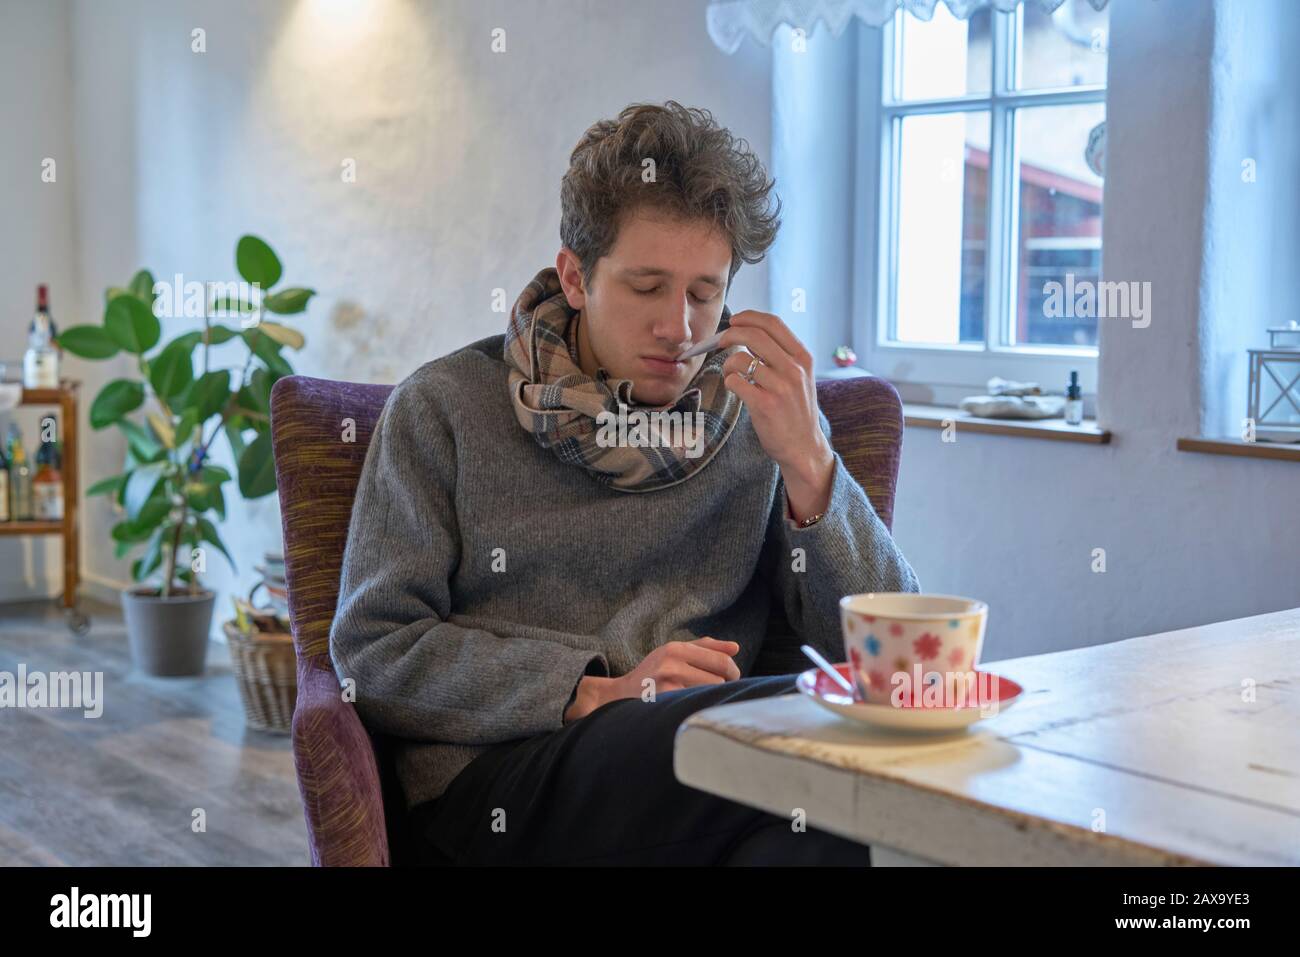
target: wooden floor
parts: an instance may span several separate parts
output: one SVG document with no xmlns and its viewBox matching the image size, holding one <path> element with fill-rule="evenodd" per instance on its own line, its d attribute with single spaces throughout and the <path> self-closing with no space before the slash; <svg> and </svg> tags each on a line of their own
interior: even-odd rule
<svg viewBox="0 0 1300 957">
<path fill-rule="evenodd" d="M 53 601 L 0 605 L 0 670 L 16 675 L 21 662 L 29 672 L 103 671 L 103 713 L 88 719 L 81 710 L 0 708 L 0 865 L 308 865 L 306 828 L 287 737 L 247 729 L 226 646 L 212 643 L 202 678 L 150 678 L 133 671 L 120 609 L 84 600 L 81 607 L 93 621 L 87 634 L 77 637 L 66 627 L 61 609 Z M 191 829 L 196 807 L 206 812 L 206 833 Z"/>
</svg>

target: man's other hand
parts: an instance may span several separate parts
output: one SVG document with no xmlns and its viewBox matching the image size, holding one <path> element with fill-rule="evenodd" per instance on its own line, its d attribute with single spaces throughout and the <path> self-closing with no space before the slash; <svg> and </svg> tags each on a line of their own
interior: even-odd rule
<svg viewBox="0 0 1300 957">
<path fill-rule="evenodd" d="M 587 675 L 579 683 L 576 698 L 563 715 L 566 723 L 582 717 L 609 701 L 625 698 L 640 698 L 648 688 L 655 695 L 698 685 L 722 683 L 740 678 L 740 672 L 732 657 L 740 651 L 738 642 L 721 640 L 706 636 L 692 641 L 671 641 L 654 649 L 630 673 L 614 678 Z"/>
</svg>

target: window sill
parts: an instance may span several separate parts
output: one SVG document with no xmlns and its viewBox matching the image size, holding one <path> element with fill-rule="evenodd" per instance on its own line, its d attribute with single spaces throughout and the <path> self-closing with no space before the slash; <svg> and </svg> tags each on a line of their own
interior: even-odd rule
<svg viewBox="0 0 1300 957">
<path fill-rule="evenodd" d="M 1240 439 L 1200 437 L 1185 437 L 1177 439 L 1176 448 L 1181 451 L 1285 461 L 1300 461 L 1300 443 L 1256 442 L 1247 442 Z"/>
<path fill-rule="evenodd" d="M 943 429 L 949 420 L 954 423 L 957 431 L 1004 435 L 1017 437 L 1097 444 L 1108 444 L 1112 433 L 1097 427 L 1095 420 L 1085 419 L 1082 425 L 1076 426 L 1065 423 L 1063 419 L 1020 420 L 987 418 L 971 416 L 954 407 L 903 403 L 905 425 L 912 427 Z"/>
</svg>

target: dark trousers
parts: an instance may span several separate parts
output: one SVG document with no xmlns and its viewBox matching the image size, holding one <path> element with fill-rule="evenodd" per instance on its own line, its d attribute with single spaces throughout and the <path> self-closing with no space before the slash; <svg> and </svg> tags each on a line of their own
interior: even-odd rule
<svg viewBox="0 0 1300 957">
<path fill-rule="evenodd" d="M 658 695 L 653 703 L 631 698 L 612 701 L 559 730 L 493 746 L 468 765 L 440 797 L 410 810 L 410 829 L 416 845 L 416 863 L 468 865 L 870 865 L 869 847 L 812 828 L 795 831 L 790 816 L 777 816 L 680 784 L 673 773 L 673 748 L 677 728 L 695 711 L 721 704 L 794 692 L 795 675 L 775 675 L 686 688 Z"/>
</svg>

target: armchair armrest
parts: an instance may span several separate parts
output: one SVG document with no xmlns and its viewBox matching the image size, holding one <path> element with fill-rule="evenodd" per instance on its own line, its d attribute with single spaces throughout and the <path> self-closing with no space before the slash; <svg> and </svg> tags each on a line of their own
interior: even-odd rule
<svg viewBox="0 0 1300 957">
<path fill-rule="evenodd" d="M 329 844 L 323 854 L 312 844 L 314 866 L 388 866 L 389 852 L 380 779 L 372 742 L 353 705 L 343 700 L 338 679 L 326 655 L 314 655 L 299 659 L 297 669 L 297 697 L 292 726 L 296 771 L 309 824 L 319 832 L 348 834 L 344 841 Z"/>
</svg>

